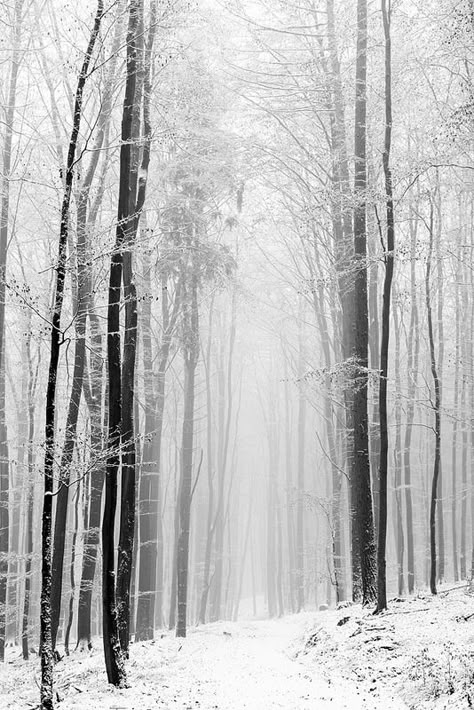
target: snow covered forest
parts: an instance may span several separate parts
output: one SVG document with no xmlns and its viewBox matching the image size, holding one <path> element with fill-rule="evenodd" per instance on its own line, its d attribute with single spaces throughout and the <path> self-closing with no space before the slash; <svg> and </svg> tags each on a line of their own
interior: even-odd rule
<svg viewBox="0 0 474 710">
<path fill-rule="evenodd" d="M 0 702 L 1 708 L 200 708 L 206 710 L 470 708 L 474 696 L 474 0 L 19 0 L 1 1 L 0 92 Z"/>
</svg>

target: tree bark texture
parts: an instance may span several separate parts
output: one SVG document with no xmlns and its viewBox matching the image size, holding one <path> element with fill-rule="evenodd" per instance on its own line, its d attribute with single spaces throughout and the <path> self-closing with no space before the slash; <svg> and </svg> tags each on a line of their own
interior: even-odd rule
<svg viewBox="0 0 474 710">
<path fill-rule="evenodd" d="M 434 227 L 434 206 L 431 199 L 430 204 L 429 239 L 426 268 L 425 289 L 425 298 L 427 314 L 429 346 L 430 352 L 430 365 L 434 388 L 434 398 L 433 407 L 435 420 L 434 424 L 435 444 L 435 450 L 431 488 L 429 524 L 430 534 L 430 589 L 432 594 L 437 594 L 437 561 L 436 526 L 436 510 L 441 457 L 441 392 L 436 359 L 432 312 L 430 281 L 431 273 L 431 263 L 433 251 Z"/>
<path fill-rule="evenodd" d="M 42 574 L 40 640 L 41 654 L 41 710 L 53 710 L 53 648 L 51 608 L 52 562 L 52 507 L 55 442 L 56 390 L 60 349 L 62 343 L 61 320 L 66 273 L 66 262 L 70 209 L 76 152 L 82 115 L 83 93 L 94 48 L 99 32 L 103 14 L 103 1 L 99 0 L 92 30 L 77 85 L 73 113 L 73 124 L 68 151 L 65 178 L 65 185 L 62 203 L 54 302 L 52 314 L 50 358 L 46 399 L 44 479 L 43 511 L 42 516 Z"/>
<path fill-rule="evenodd" d="M 354 186 L 356 205 L 354 209 L 354 250 L 356 263 L 355 286 L 355 345 L 354 350 L 356 373 L 353 400 L 354 448 L 354 462 L 351 480 L 352 506 L 357 534 L 360 559 L 362 598 L 363 604 L 370 604 L 376 600 L 376 574 L 374 528 L 370 479 L 370 471 L 368 435 L 368 330 L 366 220 L 367 161 L 366 157 L 367 87 L 367 0 L 357 0 L 357 49 L 356 72 L 355 125 L 355 181 Z"/>
<path fill-rule="evenodd" d="M 138 65 L 137 37 L 142 26 L 142 1 L 132 0 L 129 6 L 129 21 L 127 33 L 127 75 L 122 115 L 118 212 L 115 248 L 111 258 L 107 326 L 107 341 L 109 416 L 104 510 L 102 526 L 102 553 L 103 637 L 105 664 L 109 683 L 120 687 L 126 683 L 124 656 L 128 647 L 128 607 L 129 575 L 133 545 L 134 513 L 134 478 L 135 455 L 133 437 L 133 399 L 136 332 L 136 299 L 131 270 L 131 255 L 126 256 L 132 238 L 131 233 L 135 225 L 136 187 L 137 168 L 133 141 L 136 137 L 134 124 Z M 122 492 L 118 567 L 120 578 L 115 589 L 115 556 L 114 532 L 117 498 L 117 479 L 120 467 L 121 454 L 123 455 Z M 122 278 L 130 301 L 126 307 L 125 324 L 124 369 L 121 360 L 120 311 Z M 122 401 L 125 394 L 125 414 Z M 125 642 L 125 648 L 121 648 L 121 642 Z"/>
<path fill-rule="evenodd" d="M 392 134 L 391 51 L 390 17 L 391 9 L 390 0 L 382 0 L 382 9 L 385 43 L 385 133 L 383 159 L 383 166 L 385 182 L 386 212 L 386 252 L 384 256 L 385 272 L 383 291 L 381 345 L 380 355 L 379 400 L 380 442 L 379 482 L 379 514 L 377 560 L 377 611 L 380 612 L 387 608 L 386 578 L 387 498 L 388 460 L 389 441 L 388 432 L 387 394 L 391 303 L 391 294 L 394 266 L 395 233 L 392 177 L 390 161 Z"/>
</svg>

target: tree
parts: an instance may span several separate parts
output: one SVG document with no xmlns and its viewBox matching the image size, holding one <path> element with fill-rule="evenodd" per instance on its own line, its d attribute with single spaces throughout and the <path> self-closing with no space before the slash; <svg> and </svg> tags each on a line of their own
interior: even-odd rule
<svg viewBox="0 0 474 710">
<path fill-rule="evenodd" d="M 395 234 L 393 193 L 390 157 L 392 133 L 391 51 L 390 23 L 391 19 L 391 0 L 382 0 L 382 8 L 385 42 L 385 133 L 383 159 L 383 166 L 385 182 L 386 208 L 386 244 L 387 250 L 384 256 L 385 266 L 385 275 L 383 291 L 382 328 L 380 359 L 379 394 L 380 430 L 379 502 L 379 516 L 377 560 L 377 612 L 383 611 L 387 606 L 386 583 L 386 565 L 387 497 L 388 457 L 389 446 L 388 431 L 387 396 L 391 297 L 394 264 Z"/>
<path fill-rule="evenodd" d="M 18 75 L 22 55 L 21 46 L 23 11 L 23 0 L 15 0 L 13 20 L 13 44 L 8 91 L 8 103 L 6 113 L 2 170 L 3 174 L 0 221 L 0 663 L 4 660 L 6 620 L 9 540 L 9 496 L 10 474 L 7 422 L 6 417 L 6 321 L 5 316 L 6 294 L 7 255 L 9 236 L 10 204 L 10 175 L 12 159 L 12 141 L 16 108 Z"/>
<path fill-rule="evenodd" d="M 81 649 L 85 644 L 91 650 L 91 603 L 100 535 L 101 506 L 104 472 L 102 453 L 103 445 L 102 410 L 103 338 L 100 320 L 96 311 L 95 300 L 94 277 L 90 269 L 86 269 L 84 277 L 88 280 L 84 287 L 84 294 L 90 331 L 90 345 L 88 362 L 82 381 L 83 392 L 90 419 L 90 446 L 91 452 L 90 469 L 90 494 L 87 527 L 85 535 L 81 578 L 79 590 L 78 611 L 77 646 Z M 90 258 L 92 237 L 95 230 L 97 215 L 105 192 L 104 177 L 110 162 L 107 149 L 99 178 L 100 185 L 94 200 L 91 199 L 94 178 L 99 167 L 100 157 L 105 148 L 109 149 L 109 136 L 115 85 L 117 74 L 118 51 L 122 37 L 123 24 L 122 19 L 124 3 L 122 0 L 117 4 L 110 60 L 106 77 L 102 101 L 97 122 L 97 132 L 92 155 L 88 168 L 82 181 L 77 199 L 77 240 L 86 261 Z"/>
<path fill-rule="evenodd" d="M 436 511 L 441 460 L 441 390 L 435 349 L 431 299 L 430 282 L 434 235 L 434 207 L 432 197 L 430 203 L 430 214 L 428 227 L 429 237 L 426 266 L 425 289 L 425 299 L 427 315 L 430 361 L 430 365 L 434 388 L 434 401 L 432 405 L 435 419 L 434 427 L 435 441 L 435 449 L 431 490 L 429 523 L 430 533 L 430 589 L 432 594 L 437 594 L 437 556 L 436 533 Z"/>
<path fill-rule="evenodd" d="M 95 46 L 99 33 L 104 10 L 103 1 L 99 0 L 93 26 L 77 84 L 74 106 L 72 130 L 68 149 L 64 191 L 62 203 L 58 255 L 56 267 L 56 280 L 51 329 L 50 357 L 46 398 L 45 438 L 44 481 L 42 524 L 42 570 L 40 643 L 41 647 L 41 710 L 53 710 L 53 646 L 51 608 L 52 564 L 52 505 L 55 445 L 56 390 L 59 359 L 62 342 L 61 319 L 66 273 L 66 261 L 71 199 L 77 146 L 82 115 L 84 89 Z"/>
<path fill-rule="evenodd" d="M 183 279 L 183 311 L 182 315 L 184 375 L 184 405 L 181 454 L 181 472 L 179 488 L 179 532 L 177 544 L 177 611 L 176 637 L 186 637 L 186 629 L 188 580 L 188 567 L 191 499 L 192 495 L 192 485 L 194 434 L 195 376 L 199 353 L 198 274 L 196 269 L 193 251 L 197 246 L 195 239 L 191 238 L 189 246 L 190 256 L 189 277 Z"/>
<path fill-rule="evenodd" d="M 360 557 L 362 596 L 363 605 L 375 601 L 376 588 L 375 581 L 375 550 L 368 445 L 368 411 L 367 398 L 368 376 L 368 322 L 367 299 L 366 228 L 367 158 L 366 154 L 367 104 L 367 0 L 357 0 L 357 52 L 356 63 L 355 128 L 354 149 L 355 153 L 354 184 L 355 204 L 353 217 L 355 265 L 355 316 L 354 320 L 355 334 L 354 354 L 357 376 L 354 384 L 353 405 L 354 449 L 354 467 L 352 472 L 351 493 L 354 499 L 352 505 L 353 514 L 356 518 L 355 524 Z"/>
<path fill-rule="evenodd" d="M 130 3 L 127 36 L 127 73 L 122 115 L 118 211 L 115 248 L 111 256 L 107 324 L 108 395 L 109 399 L 107 457 L 105 483 L 105 497 L 102 528 L 103 641 L 106 670 L 109 683 L 121 687 L 127 682 L 124 662 L 128 641 L 129 586 L 133 543 L 135 491 L 135 453 L 133 423 L 133 401 L 136 342 L 136 293 L 132 278 L 131 255 L 130 249 L 135 235 L 136 182 L 138 165 L 134 162 L 137 134 L 135 106 L 140 105 L 137 93 L 138 66 L 143 17 L 143 3 L 137 0 Z M 117 591 L 115 584 L 115 558 L 114 532 L 117 492 L 117 478 L 120 466 L 122 444 L 124 446 L 122 470 L 122 494 Z M 120 311 L 122 279 L 127 296 L 124 353 L 127 370 L 121 361 Z"/>
<path fill-rule="evenodd" d="M 173 247 L 169 248 L 164 244 L 159 258 L 162 263 L 160 268 L 162 332 L 159 354 L 159 363 L 155 379 L 153 375 L 153 353 L 152 349 L 151 308 L 152 289 L 149 264 L 144 262 L 146 292 L 143 297 L 143 322 L 142 327 L 145 400 L 145 435 L 140 476 L 139 501 L 139 568 L 136 639 L 142 641 L 153 638 L 155 625 L 162 626 L 163 544 L 163 535 L 161 515 L 160 475 L 165 397 L 166 373 L 169 362 L 171 347 L 181 306 L 181 278 L 173 272 Z M 170 292 L 174 280 L 174 295 Z M 171 255 L 171 265 L 167 264 Z M 153 378 L 156 382 L 156 391 L 154 386 Z"/>
</svg>

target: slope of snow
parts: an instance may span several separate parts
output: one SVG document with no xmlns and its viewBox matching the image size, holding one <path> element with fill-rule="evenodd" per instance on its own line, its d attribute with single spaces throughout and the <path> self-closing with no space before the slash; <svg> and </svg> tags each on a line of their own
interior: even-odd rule
<svg viewBox="0 0 474 710">
<path fill-rule="evenodd" d="M 116 690 L 107 685 L 100 642 L 91 653 L 74 653 L 56 666 L 57 708 L 64 710 L 88 710 L 93 707 L 108 710 L 151 710 L 155 708 L 185 710 L 369 710 L 445 709 L 461 710 L 474 706 L 474 616 L 469 618 L 474 601 L 463 589 L 441 595 L 436 598 L 419 596 L 409 601 L 391 602 L 389 611 L 376 617 L 356 605 L 334 611 L 306 613 L 269 621 L 221 622 L 191 629 L 187 639 L 177 639 L 167 632 L 153 642 L 132 644 L 128 671 L 130 689 Z M 8 661 L 0 671 L 0 708 L 10 709 L 38 707 L 39 662 L 37 658 L 23 662 L 17 649 L 11 649 Z"/>
<path fill-rule="evenodd" d="M 474 600 L 465 587 L 442 591 L 435 598 L 427 593 L 409 599 L 397 599 L 390 602 L 388 611 L 376 616 L 356 605 L 319 615 L 318 622 L 306 638 L 305 647 L 298 652 L 323 667 L 323 676 L 335 682 L 339 679 L 355 682 L 360 690 L 371 693 L 374 698 L 380 697 L 376 707 L 387 708 L 384 693 L 398 699 L 399 707 L 414 710 L 463 710 L 474 706 Z"/>
</svg>

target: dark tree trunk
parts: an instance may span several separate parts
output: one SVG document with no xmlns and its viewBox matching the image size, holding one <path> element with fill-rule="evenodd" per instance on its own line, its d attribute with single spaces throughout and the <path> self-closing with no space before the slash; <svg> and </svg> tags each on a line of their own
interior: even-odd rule
<svg viewBox="0 0 474 710">
<path fill-rule="evenodd" d="M 378 244 L 380 235 L 376 233 L 373 228 L 368 244 L 370 250 L 368 270 L 369 274 L 369 359 L 371 371 L 380 371 L 380 332 L 379 317 L 380 305 L 378 284 L 379 280 L 380 257 Z M 371 478 L 374 509 L 374 521 L 376 538 L 378 539 L 378 526 L 380 514 L 379 509 L 379 474 L 380 452 L 380 424 L 379 399 L 375 392 L 376 386 L 373 390 L 369 436 L 370 458 Z"/>
<path fill-rule="evenodd" d="M 134 408 L 137 337 L 137 297 L 133 269 L 132 247 L 136 237 L 135 220 L 135 202 L 138 167 L 136 155 L 139 134 L 136 122 L 136 106 L 139 89 L 135 88 L 133 109 L 131 119 L 132 158 L 129 176 L 129 196 L 128 217 L 129 223 L 125 231 L 124 248 L 122 255 L 123 296 L 125 305 L 123 348 L 123 359 L 121 367 L 121 485 L 120 524 L 117 569 L 116 598 L 120 644 L 124 654 L 128 657 L 130 633 L 130 591 L 133 562 L 136 492 L 136 454 Z M 133 42 L 134 48 L 127 66 L 127 82 L 136 82 L 139 71 L 139 42 L 138 37 L 143 31 L 142 10 L 141 3 L 137 3 L 136 12 L 138 16 Z M 124 120 L 128 120 L 129 107 L 124 106 Z"/>
<path fill-rule="evenodd" d="M 437 370 L 439 386 L 440 403 L 443 399 L 443 390 L 442 386 L 443 378 L 444 356 L 444 336 L 443 313 L 444 286 L 443 261 L 441 250 L 442 216 L 441 188 L 439 184 L 439 175 L 436 176 L 437 186 L 437 191 L 436 210 L 438 218 L 438 222 L 436 232 L 436 256 L 437 278 L 437 340 L 438 344 L 437 363 Z M 438 564 L 437 568 L 438 578 L 438 582 L 442 582 L 445 577 L 445 537 L 444 514 L 443 481 L 443 474 L 442 459 L 440 454 L 438 489 L 437 516 L 438 551 Z M 471 269 L 471 288 L 474 284 Z M 471 373 L 474 374 L 474 366 Z"/>
<path fill-rule="evenodd" d="M 86 307 L 87 301 L 85 269 L 85 242 L 78 239 L 77 249 L 78 253 L 78 288 L 77 309 L 75 325 L 76 338 L 75 359 L 73 372 L 72 387 L 66 424 L 64 445 L 60 465 L 55 518 L 52 569 L 51 607 L 52 611 L 52 637 L 53 649 L 55 648 L 61 608 L 63 570 L 71 468 L 75 444 L 77 439 L 77 426 L 81 397 L 86 345 Z"/>
<path fill-rule="evenodd" d="M 66 431 L 59 475 L 59 483 L 56 508 L 54 540 L 52 598 L 52 625 L 53 645 L 55 645 L 60 613 L 67 511 L 69 491 L 70 469 L 75 446 L 77 425 L 83 382 L 86 353 L 86 329 L 87 311 L 93 312 L 92 278 L 89 272 L 88 259 L 88 236 L 94 225 L 95 216 L 88 220 L 87 214 L 91 188 L 98 164 L 100 154 L 105 140 L 112 109 L 113 94 L 117 60 L 116 55 L 121 35 L 121 22 L 117 18 L 112 50 L 112 62 L 108 79 L 105 88 L 103 101 L 98 119 L 98 129 L 91 161 L 81 185 L 77 201 L 77 298 L 75 326 L 76 338 L 74 370 L 72 381 L 72 388 L 66 426 Z M 120 3 L 117 11 L 121 10 Z"/>
<path fill-rule="evenodd" d="M 463 580 L 467 578 L 467 506 L 468 484 L 468 432 L 470 428 L 470 415 L 468 401 L 468 388 L 465 384 L 468 380 L 468 364 L 470 357 L 468 346 L 468 338 L 463 337 L 461 341 L 461 374 L 462 380 L 460 408 L 461 412 L 461 499 L 460 532 L 460 576 Z M 469 283 L 470 261 L 465 254 L 465 250 L 461 248 L 459 264 L 460 268 L 460 282 Z M 469 308 L 473 308 L 473 301 L 469 299 L 467 289 L 463 287 L 461 299 L 461 313 L 467 313 Z M 461 195 L 461 224 L 467 207 L 466 202 Z M 466 238 L 465 233 L 460 234 L 461 246 Z M 473 204 L 471 199 L 471 224 Z M 472 341 L 472 332 L 470 336 Z"/>
<path fill-rule="evenodd" d="M 68 616 L 64 639 L 65 653 L 69 656 L 69 645 L 70 633 L 73 621 L 74 600 L 75 594 L 75 568 L 76 546 L 78 533 L 79 519 L 79 505 L 81 485 L 80 478 L 77 483 L 76 498 L 74 508 L 74 529 L 72 538 L 70 566 L 69 572 L 70 576 L 70 594 L 69 601 Z"/>
<path fill-rule="evenodd" d="M 383 158 L 383 165 L 385 181 L 386 211 L 386 252 L 384 256 L 385 268 L 385 275 L 383 291 L 381 348 L 380 355 L 379 400 L 380 441 L 379 486 L 379 513 L 377 563 L 377 611 L 380 612 L 387 608 L 386 583 L 386 559 L 387 509 L 388 448 L 389 446 L 388 433 L 387 392 L 391 302 L 391 294 L 394 266 L 395 235 L 392 178 L 390 163 L 392 124 L 391 61 L 390 9 L 388 11 L 386 0 L 382 0 L 382 8 L 385 42 L 385 136 Z"/>
<path fill-rule="evenodd" d="M 462 453 L 461 468 L 461 515 L 460 554 L 460 575 L 463 580 L 467 578 L 467 508 L 468 486 L 468 440 L 470 425 L 471 412 L 469 411 L 468 396 L 468 388 L 464 385 L 461 389 L 461 408 L 463 424 L 462 425 L 461 448 Z M 462 375 L 464 383 L 468 381 L 468 364 L 470 355 L 468 345 L 467 338 L 463 338 L 462 343 Z M 466 289 L 463 289 L 462 304 L 462 312 L 467 314 L 470 304 L 471 310 L 474 306 L 472 299 L 469 301 Z M 465 256 L 462 260 L 462 281 L 468 283 L 470 267 Z M 472 332 L 470 336 L 472 340 Z"/>
<path fill-rule="evenodd" d="M 99 0 L 93 27 L 77 84 L 73 117 L 73 127 L 69 144 L 66 168 L 64 193 L 62 202 L 58 257 L 56 268 L 56 288 L 52 316 L 50 360 L 46 398 L 44 484 L 42 523 L 42 575 L 40 636 L 41 658 L 41 702 L 42 710 L 53 710 L 53 647 L 51 613 L 52 557 L 52 507 L 55 440 L 56 388 L 60 349 L 62 343 L 61 320 L 66 272 L 66 263 L 70 208 L 76 151 L 82 114 L 83 92 L 95 43 L 99 33 L 103 12 L 103 1 Z"/>
<path fill-rule="evenodd" d="M 123 255 L 123 275 L 125 306 L 125 328 L 122 371 L 122 417 L 121 422 L 122 464 L 121 511 L 118 554 L 117 587 L 116 591 L 120 644 L 122 650 L 128 657 L 130 613 L 130 592 L 135 521 L 136 455 L 134 414 L 134 395 L 137 324 L 137 303 L 136 290 L 133 278 L 131 251 L 127 250 Z"/>
<path fill-rule="evenodd" d="M 355 126 L 355 195 L 356 205 L 354 209 L 354 248 L 356 263 L 355 286 L 355 342 L 354 353 L 357 372 L 354 384 L 353 405 L 354 443 L 354 462 L 351 480 L 352 510 L 354 515 L 361 574 L 362 598 L 363 604 L 370 604 L 376 600 L 376 574 L 374 528 L 370 479 L 370 469 L 368 439 L 368 325 L 366 240 L 366 192 L 367 188 L 366 135 L 367 109 L 366 103 L 367 81 L 367 0 L 357 0 L 357 48 L 356 71 Z"/>
<path fill-rule="evenodd" d="M 432 200 L 430 206 L 429 239 L 425 284 L 425 294 L 427 314 L 431 372 L 433 380 L 435 394 L 433 407 L 435 418 L 434 428 L 435 438 L 435 450 L 430 505 L 430 589 L 433 595 L 437 594 L 437 556 L 436 533 L 436 510 L 441 457 L 441 392 L 435 352 L 430 288 L 431 262 L 433 251 L 434 213 L 434 208 Z"/>
<path fill-rule="evenodd" d="M 138 65 L 138 36 L 142 23 L 142 0 L 132 0 L 129 7 L 129 21 L 127 35 L 127 77 L 123 107 L 121 137 L 119 197 L 116 237 L 116 247 L 111 258 L 107 329 L 108 382 L 109 412 L 104 514 L 102 526 L 102 551 L 103 637 L 105 664 L 109 683 L 119 687 L 126 683 L 124 655 L 128 646 L 128 618 L 123 615 L 128 613 L 127 600 L 127 574 L 131 567 L 131 554 L 133 546 L 134 508 L 129 496 L 134 495 L 133 389 L 136 328 L 136 301 L 132 282 L 130 244 L 135 224 L 136 182 L 137 166 L 134 162 L 133 140 L 136 139 L 134 122 Z M 120 450 L 123 434 L 125 444 L 122 477 L 122 496 L 118 570 L 120 577 L 117 581 L 117 599 L 115 585 L 115 554 L 114 535 L 117 495 L 117 479 L 120 466 Z M 132 301 L 126 306 L 125 358 L 132 371 L 122 370 L 121 355 L 120 320 L 121 285 L 124 269 L 124 287 Z M 124 423 L 122 421 L 122 398 L 125 393 Z M 127 647 L 120 648 L 124 639 Z M 121 392 L 124 384 L 127 391 Z"/>
<path fill-rule="evenodd" d="M 92 596 L 100 535 L 100 525 L 102 494 L 104 479 L 104 470 L 100 457 L 103 448 L 102 405 L 103 342 L 100 321 L 95 309 L 92 274 L 86 271 L 87 283 L 85 290 L 87 297 L 87 314 L 90 327 L 91 343 L 89 363 L 89 373 L 83 375 L 83 390 L 90 417 L 91 470 L 90 477 L 90 496 L 84 544 L 81 580 L 79 590 L 77 640 L 77 647 L 82 649 L 86 646 L 91 649 L 91 628 Z M 108 146 L 108 136 L 114 93 L 118 51 L 122 37 L 123 21 L 122 22 L 124 0 L 119 0 L 116 11 L 114 37 L 112 43 L 108 77 L 106 81 L 98 124 L 98 129 L 90 163 L 79 192 L 77 216 L 77 233 L 84 232 L 87 260 L 91 246 L 91 237 L 105 188 L 104 178 L 108 165 L 108 151 L 104 160 L 98 189 L 87 216 L 87 209 L 90 198 L 92 184 L 104 146 Z M 83 239 L 78 236 L 78 243 Z"/>
<path fill-rule="evenodd" d="M 127 236 L 127 249 L 123 256 L 123 279 L 125 306 L 124 358 L 122 368 L 122 486 L 120 534 L 118 558 L 117 594 L 120 640 L 122 649 L 128 656 L 130 611 L 130 592 L 134 539 L 136 490 L 135 471 L 136 459 L 134 425 L 133 421 L 135 370 L 137 331 L 137 297 L 133 276 L 131 247 L 136 237 L 140 216 L 145 202 L 148 172 L 150 159 L 151 129 L 150 115 L 151 83 L 151 62 L 156 25 L 156 2 L 151 5 L 150 27 L 144 57 L 140 58 L 143 51 L 143 1 L 137 4 L 137 22 L 134 40 L 134 56 L 127 69 L 127 83 L 133 84 L 135 106 L 124 107 L 124 121 L 131 108 L 131 137 L 137 141 L 139 136 L 139 99 L 143 93 L 143 150 L 138 179 L 138 154 L 131 166 L 130 183 L 130 198 L 129 213 L 132 218 L 132 227 Z M 143 88 L 138 80 L 143 68 Z"/>
</svg>

